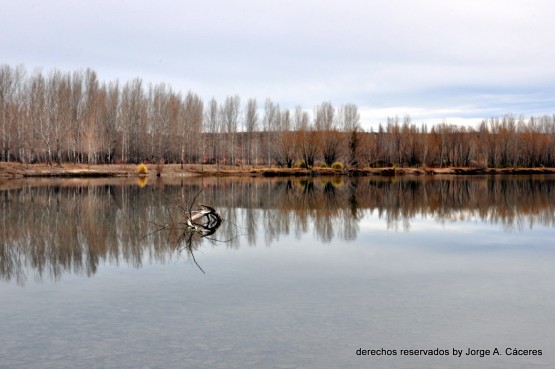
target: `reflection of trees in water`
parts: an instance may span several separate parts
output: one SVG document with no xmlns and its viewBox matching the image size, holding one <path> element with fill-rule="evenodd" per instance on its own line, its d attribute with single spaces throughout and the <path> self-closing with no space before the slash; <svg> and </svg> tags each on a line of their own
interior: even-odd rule
<svg viewBox="0 0 555 369">
<path fill-rule="evenodd" d="M 287 234 L 298 237 L 311 231 L 323 242 L 356 239 L 359 229 L 359 220 L 369 213 L 377 213 L 390 228 L 410 229 L 410 221 L 416 217 L 430 217 L 440 222 L 446 222 L 475 219 L 492 224 L 502 224 L 505 230 L 518 230 L 538 224 L 555 227 L 555 178 L 534 179 L 530 177 L 436 178 L 364 178 L 357 180 L 342 178 L 330 178 L 272 180 L 215 178 L 190 180 L 167 184 L 156 182 L 145 187 L 113 184 L 92 186 L 64 186 L 22 187 L 0 191 L 0 278 L 24 283 L 29 269 L 39 279 L 47 276 L 56 280 L 65 272 L 93 275 L 101 262 L 119 263 L 123 262 L 139 267 L 146 261 L 168 262 L 180 248 L 178 234 L 156 232 L 149 220 L 159 223 L 179 217 L 177 205 L 189 203 L 194 195 L 203 190 L 198 202 L 216 207 L 225 220 L 217 233 L 219 239 L 229 239 L 228 247 L 238 247 L 241 239 L 252 245 L 262 242 L 269 245 Z M 199 238 L 192 240 L 192 249 L 198 248 L 204 241 Z M 246 236 L 236 239 L 237 232 Z"/>
<path fill-rule="evenodd" d="M 478 178 L 459 177 L 433 178 L 426 177 L 418 178 L 382 179 L 370 181 L 364 185 L 358 184 L 356 200 L 359 208 L 378 212 L 379 217 L 385 219 L 389 228 L 398 229 L 400 225 L 406 230 L 410 229 L 410 220 L 418 216 L 425 218 L 430 217 L 441 223 L 454 221 L 477 220 L 491 224 L 502 224 L 506 231 L 520 230 L 536 225 L 555 226 L 555 203 L 551 197 L 555 186 L 555 177 L 545 177 L 541 179 L 526 176 L 504 177 L 491 176 Z"/>
</svg>

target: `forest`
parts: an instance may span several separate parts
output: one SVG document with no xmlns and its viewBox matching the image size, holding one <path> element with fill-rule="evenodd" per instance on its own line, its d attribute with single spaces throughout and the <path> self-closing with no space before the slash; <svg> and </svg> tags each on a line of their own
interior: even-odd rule
<svg viewBox="0 0 555 369">
<path fill-rule="evenodd" d="M 150 162 L 155 163 L 254 165 L 293 167 L 331 166 L 337 162 L 359 167 L 475 167 L 479 168 L 530 167 L 555 167 L 555 115 L 529 117 L 510 115 L 484 119 L 475 127 L 458 126 L 446 122 L 429 127 L 425 124 L 414 124 L 409 116 L 388 118 L 375 132 L 361 129 L 359 110 L 355 103 L 334 107 L 331 102 L 322 102 L 311 111 L 298 106 L 293 109 L 283 109 L 268 97 L 262 104 L 252 97 L 243 103 L 238 95 L 229 96 L 222 102 L 213 98 L 206 102 L 191 90 L 184 95 L 165 84 L 147 85 L 139 78 L 123 83 L 117 81 L 101 82 L 93 70 L 66 72 L 55 70 L 45 73 L 38 71 L 29 74 L 24 66 L 0 65 L 0 161 L 97 164 Z"/>
</svg>

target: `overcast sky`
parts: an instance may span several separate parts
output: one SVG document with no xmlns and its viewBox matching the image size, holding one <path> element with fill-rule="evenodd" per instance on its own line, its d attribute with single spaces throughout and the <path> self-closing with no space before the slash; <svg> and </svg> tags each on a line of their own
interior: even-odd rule
<svg viewBox="0 0 555 369">
<path fill-rule="evenodd" d="M 37 67 L 46 72 L 53 68 L 68 71 L 91 67 L 103 81 L 118 79 L 123 82 L 138 76 L 148 83 L 165 82 L 182 93 L 193 90 L 206 100 L 214 96 L 220 101 L 228 95 L 239 94 L 244 101 L 251 97 L 257 98 L 260 106 L 267 96 L 286 109 L 299 105 L 309 110 L 323 101 L 330 101 L 335 107 L 350 102 L 358 105 L 366 128 L 385 121 L 388 116 L 410 114 L 414 122 L 449 122 L 475 124 L 482 118 L 508 113 L 530 115 L 555 114 L 555 3 L 547 0 L 500 1 L 494 0 L 425 0 L 297 1 L 279 0 L 198 1 L 89 0 L 0 0 L 0 63 L 15 66 L 23 63 L 30 73 Z"/>
</svg>

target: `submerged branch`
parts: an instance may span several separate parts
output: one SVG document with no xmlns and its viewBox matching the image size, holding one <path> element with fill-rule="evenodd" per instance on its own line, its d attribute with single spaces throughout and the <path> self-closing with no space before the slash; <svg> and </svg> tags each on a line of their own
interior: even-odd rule
<svg viewBox="0 0 555 369">
<path fill-rule="evenodd" d="M 178 231 L 179 234 L 175 242 L 176 247 L 179 252 L 186 250 L 191 257 L 193 261 L 204 274 L 205 272 L 198 263 L 194 255 L 194 248 L 193 243 L 205 238 L 213 243 L 218 242 L 229 242 L 230 240 L 221 241 L 211 237 L 207 237 L 214 234 L 220 226 L 223 220 L 221 216 L 215 208 L 207 205 L 199 204 L 198 208 L 193 210 L 197 198 L 202 191 L 202 189 L 195 195 L 187 209 L 183 206 L 178 207 L 183 218 L 176 222 L 169 213 L 170 221 L 168 224 L 160 224 L 150 221 L 148 222 L 158 228 L 144 237 L 146 237 L 164 230 L 170 230 L 169 239 L 173 231 Z"/>
</svg>

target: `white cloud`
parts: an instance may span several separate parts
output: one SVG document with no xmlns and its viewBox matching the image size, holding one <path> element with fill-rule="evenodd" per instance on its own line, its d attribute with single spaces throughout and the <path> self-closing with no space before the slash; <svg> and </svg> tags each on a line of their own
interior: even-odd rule
<svg viewBox="0 0 555 369">
<path fill-rule="evenodd" d="M 431 108 L 428 109 L 420 106 L 392 106 L 384 108 L 360 107 L 361 120 L 363 123 L 363 129 L 377 131 L 380 122 L 384 127 L 388 117 L 392 118 L 398 116 L 401 124 L 405 116 L 409 116 L 412 123 L 418 125 L 422 123 L 427 123 L 429 128 L 434 124 L 445 123 L 468 126 L 476 128 L 480 121 L 478 118 L 466 118 L 465 116 L 469 111 L 475 113 L 478 117 L 480 112 L 476 112 L 472 107 L 465 108 L 463 107 Z"/>
</svg>

